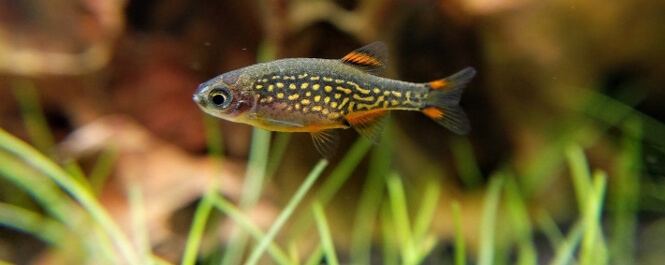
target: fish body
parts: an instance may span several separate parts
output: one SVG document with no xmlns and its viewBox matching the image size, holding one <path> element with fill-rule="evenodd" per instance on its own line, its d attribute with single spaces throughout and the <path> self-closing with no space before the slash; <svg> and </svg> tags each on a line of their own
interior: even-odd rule
<svg viewBox="0 0 665 265">
<path fill-rule="evenodd" d="M 337 135 L 332 129 L 343 129 L 352 127 L 362 135 L 377 143 L 380 138 L 384 123 L 391 110 L 420 111 L 454 132 L 465 135 L 469 130 L 469 124 L 465 114 L 458 105 L 464 87 L 476 73 L 469 67 L 447 78 L 425 83 L 412 83 L 380 77 L 386 62 L 386 50 L 384 42 L 375 42 L 351 52 L 341 59 L 293 58 L 252 65 L 220 75 L 199 85 L 193 99 L 203 111 L 217 117 L 274 131 L 311 133 L 317 150 L 325 157 L 332 156 L 338 142 Z"/>
</svg>

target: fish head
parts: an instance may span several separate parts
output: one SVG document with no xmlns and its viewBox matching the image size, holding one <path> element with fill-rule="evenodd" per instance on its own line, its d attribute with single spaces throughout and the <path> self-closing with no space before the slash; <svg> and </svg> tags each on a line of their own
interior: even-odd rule
<svg viewBox="0 0 665 265">
<path fill-rule="evenodd" d="M 209 114 L 216 117 L 231 121 L 242 122 L 248 111 L 254 107 L 256 103 L 255 97 L 251 91 L 243 80 L 247 79 L 240 70 L 230 72 L 226 73 L 200 84 L 193 96 L 193 101 L 198 105 L 200 109 Z"/>
</svg>

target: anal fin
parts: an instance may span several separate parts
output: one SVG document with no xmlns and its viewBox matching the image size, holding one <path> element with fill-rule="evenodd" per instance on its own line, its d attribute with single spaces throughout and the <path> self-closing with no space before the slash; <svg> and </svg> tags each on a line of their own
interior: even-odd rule
<svg viewBox="0 0 665 265">
<path fill-rule="evenodd" d="M 356 113 L 351 113 L 346 116 L 346 121 L 361 135 L 365 137 L 375 144 L 378 144 L 380 141 L 383 129 L 390 112 L 386 110 L 374 110 L 372 111 Z"/>
<path fill-rule="evenodd" d="M 334 155 L 339 144 L 339 136 L 337 132 L 333 130 L 321 130 L 323 131 L 312 132 L 310 133 L 313 141 L 314 145 L 319 153 L 325 158 L 329 159 Z"/>
</svg>

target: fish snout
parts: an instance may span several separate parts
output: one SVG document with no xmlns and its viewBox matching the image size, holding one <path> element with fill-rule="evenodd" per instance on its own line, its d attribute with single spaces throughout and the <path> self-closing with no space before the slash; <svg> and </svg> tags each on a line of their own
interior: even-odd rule
<svg viewBox="0 0 665 265">
<path fill-rule="evenodd" d="M 202 86 L 201 84 L 193 95 L 193 101 L 198 104 L 198 105 L 203 106 L 207 105 L 205 98 L 206 91 L 208 90 L 209 86 L 202 84 Z"/>
<path fill-rule="evenodd" d="M 207 102 L 204 97 L 203 95 L 196 93 L 193 96 L 193 100 L 199 107 L 203 108 L 207 106 Z"/>
</svg>

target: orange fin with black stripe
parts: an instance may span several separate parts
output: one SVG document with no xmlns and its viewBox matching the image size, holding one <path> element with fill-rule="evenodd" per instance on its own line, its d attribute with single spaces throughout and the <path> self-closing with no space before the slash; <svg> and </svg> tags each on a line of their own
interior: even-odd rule
<svg viewBox="0 0 665 265">
<path fill-rule="evenodd" d="M 357 49 L 351 52 L 342 58 L 341 59 L 342 62 L 353 66 L 359 68 L 368 73 L 374 75 L 381 75 L 385 68 L 387 61 L 387 47 L 385 43 L 378 41 L 367 45 Z"/>
<path fill-rule="evenodd" d="M 420 110 L 426 115 L 434 120 L 441 125 L 454 132 L 462 135 L 466 134 L 470 131 L 470 127 L 468 119 L 466 115 L 459 105 L 462 94 L 465 87 L 471 80 L 475 76 L 476 72 L 472 67 L 468 67 L 446 78 L 429 82 L 425 84 L 430 88 L 425 106 Z"/>
<path fill-rule="evenodd" d="M 375 110 L 371 111 L 355 113 L 349 113 L 345 118 L 348 123 L 361 135 L 365 137 L 375 144 L 378 144 L 380 141 L 382 133 L 385 123 L 389 115 L 390 111 L 384 110 Z"/>
</svg>

